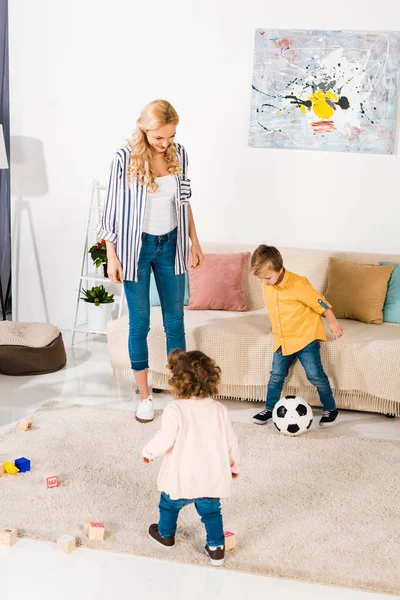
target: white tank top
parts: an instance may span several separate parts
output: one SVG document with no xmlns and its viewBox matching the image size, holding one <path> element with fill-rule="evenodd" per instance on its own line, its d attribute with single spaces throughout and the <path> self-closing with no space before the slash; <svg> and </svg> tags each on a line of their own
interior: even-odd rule
<svg viewBox="0 0 400 600">
<path fill-rule="evenodd" d="M 175 202 L 176 184 L 176 180 L 174 175 L 166 175 L 168 176 L 157 177 L 155 180 L 159 187 L 159 191 L 152 193 L 148 191 L 143 228 L 143 232 L 153 235 L 163 235 L 172 231 L 177 227 L 177 219 Z"/>
</svg>

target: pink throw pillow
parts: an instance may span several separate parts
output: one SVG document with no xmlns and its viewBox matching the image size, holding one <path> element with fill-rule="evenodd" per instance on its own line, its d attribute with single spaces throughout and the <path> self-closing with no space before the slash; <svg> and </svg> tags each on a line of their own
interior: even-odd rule
<svg viewBox="0 0 400 600">
<path fill-rule="evenodd" d="M 248 270 L 249 252 L 231 254 L 205 254 L 203 266 L 199 269 L 189 268 L 190 303 L 186 308 L 190 310 L 219 310 L 245 312 L 249 310 L 244 289 Z"/>
</svg>

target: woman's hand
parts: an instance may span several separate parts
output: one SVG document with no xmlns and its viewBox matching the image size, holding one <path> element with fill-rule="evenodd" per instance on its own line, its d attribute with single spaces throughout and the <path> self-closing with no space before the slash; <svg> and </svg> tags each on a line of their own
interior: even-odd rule
<svg viewBox="0 0 400 600">
<path fill-rule="evenodd" d="M 108 276 L 113 283 L 122 283 L 123 279 L 123 273 L 121 264 L 119 260 L 115 254 L 108 257 L 107 264 L 107 272 Z"/>
<path fill-rule="evenodd" d="M 192 257 L 192 268 L 197 269 L 202 267 L 203 263 L 203 254 L 201 249 L 200 244 L 197 243 L 192 245 L 192 251 L 191 249 Z"/>
</svg>

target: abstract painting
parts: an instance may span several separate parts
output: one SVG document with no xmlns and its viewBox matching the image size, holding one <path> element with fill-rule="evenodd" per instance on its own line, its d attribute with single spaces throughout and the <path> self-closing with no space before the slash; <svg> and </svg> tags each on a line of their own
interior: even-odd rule
<svg viewBox="0 0 400 600">
<path fill-rule="evenodd" d="M 396 127 L 397 96 L 400 56 L 400 32 L 383 32 L 292 30 L 260 30 L 256 30 L 249 145 L 254 147 L 368 152 L 390 154 L 394 151 Z"/>
</svg>

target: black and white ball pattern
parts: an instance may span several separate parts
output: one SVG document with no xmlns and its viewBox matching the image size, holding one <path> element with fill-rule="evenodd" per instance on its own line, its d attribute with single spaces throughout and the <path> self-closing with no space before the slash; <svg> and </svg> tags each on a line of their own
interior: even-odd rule
<svg viewBox="0 0 400 600">
<path fill-rule="evenodd" d="M 293 436 L 299 435 L 310 429 L 313 419 L 313 413 L 311 408 L 307 401 L 298 396 L 289 395 L 280 399 L 273 409 L 273 421 L 278 431 L 286 435 Z"/>
</svg>

